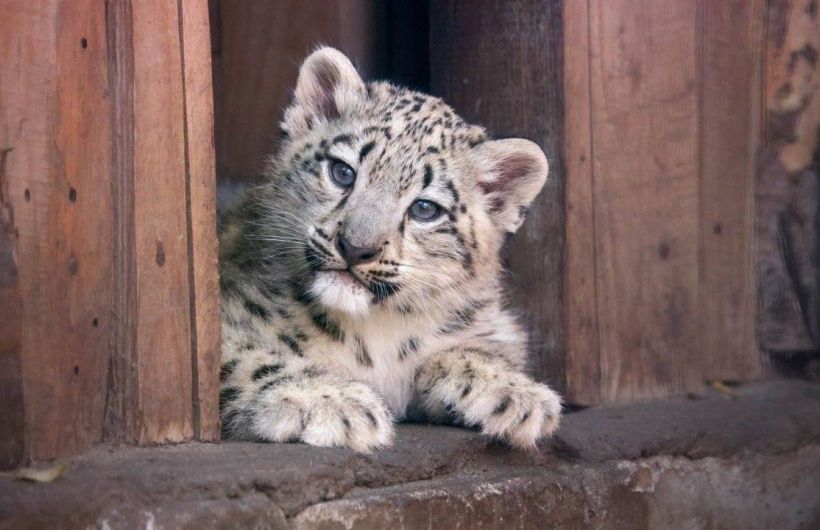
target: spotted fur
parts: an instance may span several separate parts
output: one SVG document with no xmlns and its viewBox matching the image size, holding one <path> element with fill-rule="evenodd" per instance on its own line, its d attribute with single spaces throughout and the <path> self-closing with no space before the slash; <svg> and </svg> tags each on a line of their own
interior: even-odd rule
<svg viewBox="0 0 820 530">
<path fill-rule="evenodd" d="M 309 56 L 301 68 L 293 102 L 283 118 L 284 139 L 279 153 L 268 161 L 265 183 L 247 192 L 220 222 L 223 353 L 221 377 L 221 413 L 224 436 L 231 438 L 346 446 L 363 452 L 392 443 L 394 421 L 409 418 L 464 424 L 519 447 L 530 447 L 557 428 L 561 398 L 524 374 L 526 342 L 524 333 L 503 303 L 499 251 L 505 236 L 519 228 L 528 206 L 543 186 L 548 170 L 543 151 L 527 139 L 490 140 L 480 126 L 468 124 L 440 99 L 381 82 L 365 84 L 344 54 L 326 47 Z M 350 265 L 339 250 L 342 235 L 352 246 L 373 249 L 374 260 Z M 439 204 L 441 215 L 427 222 L 411 216 L 408 208 L 419 199 Z M 339 160 L 356 172 L 356 182 L 347 189 L 334 183 L 329 169 Z"/>
</svg>

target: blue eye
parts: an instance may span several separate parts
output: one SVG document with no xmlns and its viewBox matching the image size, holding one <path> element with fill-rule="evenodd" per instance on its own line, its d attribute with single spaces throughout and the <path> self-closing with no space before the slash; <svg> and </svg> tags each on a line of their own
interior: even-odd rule
<svg viewBox="0 0 820 530">
<path fill-rule="evenodd" d="M 413 219 L 425 222 L 430 222 L 438 218 L 442 213 L 442 208 L 437 204 L 431 201 L 425 200 L 417 200 L 409 208 L 409 214 Z"/>
<path fill-rule="evenodd" d="M 338 186 L 344 188 L 349 188 L 354 184 L 356 177 L 356 171 L 347 164 L 339 160 L 331 161 L 330 172 L 331 180 Z"/>
</svg>

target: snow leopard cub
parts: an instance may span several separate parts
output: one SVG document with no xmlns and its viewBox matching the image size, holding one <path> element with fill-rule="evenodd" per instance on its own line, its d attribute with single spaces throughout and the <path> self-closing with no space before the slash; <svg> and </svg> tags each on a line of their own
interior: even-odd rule
<svg viewBox="0 0 820 530">
<path fill-rule="evenodd" d="M 384 83 L 364 83 L 347 57 L 333 48 L 321 48 L 308 57 L 301 67 L 292 105 L 286 110 L 282 125 L 285 136 L 279 154 L 268 161 L 266 183 L 249 191 L 223 219 L 220 234 L 222 323 L 221 417 L 224 437 L 268 441 L 301 441 L 318 446 L 346 446 L 361 452 L 391 444 L 395 422 L 404 418 L 466 425 L 517 447 L 528 448 L 557 429 L 561 408 L 559 395 L 523 373 L 527 339 L 512 315 L 504 308 L 499 251 L 505 236 L 519 228 L 529 204 L 541 190 L 549 169 L 541 148 L 524 139 L 488 140 L 482 127 L 466 124 L 443 100 Z"/>
</svg>

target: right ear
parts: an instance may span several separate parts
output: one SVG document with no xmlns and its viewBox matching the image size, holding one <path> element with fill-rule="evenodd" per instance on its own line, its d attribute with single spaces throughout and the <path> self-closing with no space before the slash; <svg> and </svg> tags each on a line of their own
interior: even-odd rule
<svg viewBox="0 0 820 530">
<path fill-rule="evenodd" d="M 366 90 L 365 85 L 352 63 L 342 52 L 330 47 L 322 47 L 313 52 L 303 63 L 300 69 L 292 105 L 286 110 L 281 129 L 290 136 L 298 136 L 309 131 L 318 123 L 331 121 L 339 118 L 366 98 Z"/>
</svg>

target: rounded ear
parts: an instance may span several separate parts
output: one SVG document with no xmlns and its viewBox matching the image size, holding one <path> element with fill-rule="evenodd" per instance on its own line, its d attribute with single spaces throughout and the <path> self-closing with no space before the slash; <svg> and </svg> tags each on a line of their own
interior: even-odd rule
<svg viewBox="0 0 820 530">
<path fill-rule="evenodd" d="M 293 101 L 290 107 L 286 110 L 281 129 L 291 136 L 297 136 L 310 130 L 316 123 L 331 121 L 339 118 L 366 96 L 366 86 L 351 62 L 342 52 L 330 47 L 323 47 L 318 49 L 305 59 L 300 69 Z"/>
<path fill-rule="evenodd" d="M 481 170 L 478 183 L 480 189 L 486 195 L 489 212 L 500 228 L 507 232 L 514 233 L 522 224 L 529 206 L 542 188 L 548 175 L 548 163 L 545 155 L 539 146 L 531 141 L 523 139 L 505 139 L 484 142 L 473 148 L 473 152 L 477 157 Z"/>
</svg>

